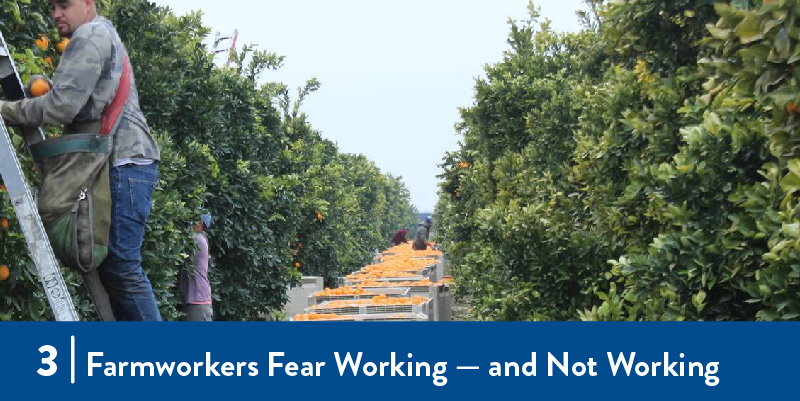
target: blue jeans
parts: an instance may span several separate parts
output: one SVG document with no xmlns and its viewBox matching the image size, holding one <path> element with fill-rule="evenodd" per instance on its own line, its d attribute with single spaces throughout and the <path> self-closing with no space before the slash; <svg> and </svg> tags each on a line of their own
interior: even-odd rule
<svg viewBox="0 0 800 401">
<path fill-rule="evenodd" d="M 108 255 L 99 268 L 99 275 L 109 295 L 110 305 L 117 321 L 161 321 L 161 317 L 156 303 L 151 283 L 141 267 L 141 251 L 146 223 L 151 207 L 151 198 L 157 182 L 157 163 L 144 166 L 130 164 L 110 168 L 110 182 L 112 205 Z"/>
</svg>

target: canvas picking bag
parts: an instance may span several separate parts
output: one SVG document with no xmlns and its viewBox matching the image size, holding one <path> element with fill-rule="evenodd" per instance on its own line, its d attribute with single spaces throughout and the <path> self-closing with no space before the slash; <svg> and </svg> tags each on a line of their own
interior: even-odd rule
<svg viewBox="0 0 800 401">
<path fill-rule="evenodd" d="M 62 264 L 87 273 L 97 268 L 107 256 L 108 250 L 112 204 L 109 175 L 109 161 L 113 139 L 111 134 L 118 124 L 121 112 L 130 94 L 130 64 L 126 54 L 121 80 L 114 98 L 104 111 L 102 120 L 67 125 L 62 136 L 40 142 L 31 146 L 31 154 L 40 167 L 43 180 L 38 195 L 38 209 L 55 254 Z"/>
</svg>

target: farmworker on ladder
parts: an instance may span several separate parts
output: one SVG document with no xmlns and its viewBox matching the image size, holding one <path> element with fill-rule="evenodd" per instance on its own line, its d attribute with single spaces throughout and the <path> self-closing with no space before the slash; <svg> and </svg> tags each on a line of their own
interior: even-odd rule
<svg viewBox="0 0 800 401">
<path fill-rule="evenodd" d="M 105 109 L 112 101 L 120 85 L 124 64 L 128 63 L 127 53 L 112 23 L 97 14 L 95 0 L 50 0 L 50 13 L 60 36 L 69 39 L 53 78 L 50 91 L 40 97 L 13 102 L 0 101 L 0 114 L 9 123 L 23 126 L 64 125 L 64 133 L 99 131 L 100 121 Z M 131 74 L 129 94 L 123 105 L 117 129 L 111 133 L 113 144 L 110 155 L 111 223 L 107 257 L 97 270 L 107 291 L 116 320 L 161 320 L 151 285 L 141 266 L 141 251 L 146 223 L 151 207 L 151 197 L 157 183 L 157 165 L 161 154 L 140 109 L 135 82 Z M 39 77 L 33 77 L 26 87 L 29 91 L 33 80 Z"/>
</svg>

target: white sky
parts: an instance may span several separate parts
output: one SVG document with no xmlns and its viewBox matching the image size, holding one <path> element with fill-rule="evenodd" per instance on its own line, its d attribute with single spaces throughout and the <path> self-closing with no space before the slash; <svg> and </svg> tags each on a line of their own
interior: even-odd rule
<svg viewBox="0 0 800 401">
<path fill-rule="evenodd" d="M 239 29 L 238 47 L 244 44 L 256 44 L 260 50 L 268 50 L 286 56 L 284 68 L 276 72 L 266 71 L 262 80 L 283 82 L 294 88 L 315 76 L 321 83 L 321 89 L 308 98 L 302 107 L 312 125 L 325 137 L 336 142 L 342 152 L 361 153 L 373 160 L 382 171 L 401 176 L 411 192 L 413 202 L 421 212 L 432 211 L 437 200 L 438 166 L 446 151 L 456 150 L 458 138 L 453 127 L 460 119 L 458 108 L 472 105 L 475 78 L 483 75 L 484 65 L 499 61 L 507 48 L 508 18 L 521 19 L 526 17 L 528 0 L 405 0 L 401 2 L 380 0 L 154 0 L 158 4 L 168 6 L 180 15 L 192 10 L 202 10 L 204 24 L 212 29 L 211 40 L 217 30 L 224 35 Z M 561 31 L 580 29 L 575 11 L 584 7 L 581 0 L 550 0 L 535 2 L 541 7 L 542 15 L 552 20 L 554 29 Z"/>
</svg>

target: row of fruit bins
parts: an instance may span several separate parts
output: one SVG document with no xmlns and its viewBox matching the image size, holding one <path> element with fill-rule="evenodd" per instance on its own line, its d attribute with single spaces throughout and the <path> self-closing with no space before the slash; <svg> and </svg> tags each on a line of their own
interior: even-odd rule
<svg viewBox="0 0 800 401">
<path fill-rule="evenodd" d="M 410 244 L 403 244 L 388 250 L 376 258 L 376 263 L 370 265 L 341 279 L 339 288 L 327 288 L 308 296 L 308 305 L 303 314 L 294 316 L 293 321 L 417 321 L 450 320 L 449 284 L 435 281 L 435 277 L 441 277 L 443 256 L 441 252 L 433 250 L 413 251 Z M 443 311 L 441 307 L 446 307 L 447 311 Z"/>
</svg>

